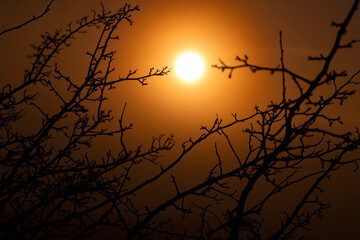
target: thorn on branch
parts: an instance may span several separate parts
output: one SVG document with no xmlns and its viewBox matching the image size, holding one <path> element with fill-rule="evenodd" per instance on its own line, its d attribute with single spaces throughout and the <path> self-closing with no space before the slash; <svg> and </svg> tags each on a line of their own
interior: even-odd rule
<svg viewBox="0 0 360 240">
<path fill-rule="evenodd" d="M 337 23 L 334 21 L 332 21 L 331 24 L 331 26 L 340 27 L 344 24 L 341 23 Z"/>
<path fill-rule="evenodd" d="M 315 57 L 311 56 L 308 56 L 308 60 L 313 61 L 319 61 L 326 60 L 326 58 L 321 52 L 320 56 L 316 57 L 315 55 Z"/>
</svg>

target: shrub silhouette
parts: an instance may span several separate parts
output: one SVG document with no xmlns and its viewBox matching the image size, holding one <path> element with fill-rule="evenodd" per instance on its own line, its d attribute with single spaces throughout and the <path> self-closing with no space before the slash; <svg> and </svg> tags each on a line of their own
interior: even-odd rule
<svg viewBox="0 0 360 240">
<path fill-rule="evenodd" d="M 336 71 L 330 67 L 337 52 L 344 48 L 352 47 L 357 41 L 343 43 L 342 39 L 359 3 L 355 0 L 343 23 L 332 23 L 338 30 L 333 46 L 327 54 L 308 58 L 313 61 L 321 61 L 322 67 L 311 80 L 285 67 L 281 31 L 279 37 L 281 58 L 279 67 L 264 67 L 252 64 L 247 56 L 236 58 L 236 65 L 231 66 L 222 61 L 214 67 L 230 74 L 242 68 L 249 69 L 253 72 L 264 71 L 279 75 L 282 82 L 282 101 L 272 102 L 264 109 L 257 107 L 252 115 L 241 119 L 234 113 L 232 121 L 225 123 L 218 117 L 210 127 L 203 126 L 201 135 L 182 144 L 182 152 L 167 166 L 158 165 L 159 169 L 144 180 L 134 181 L 134 169 L 149 161 L 155 163 L 161 158 L 161 153 L 172 150 L 174 145 L 173 136 L 160 135 L 154 138 L 149 147 L 130 147 L 124 137 L 133 125 L 124 123 L 125 105 L 120 119 L 114 119 L 112 112 L 104 107 L 108 92 L 126 81 L 136 81 L 145 86 L 148 78 L 167 75 L 170 70 L 166 67 L 157 70 L 151 69 L 145 76 L 131 70 L 124 78 L 113 78 L 115 51 L 110 49 L 110 43 L 117 40 L 116 30 L 123 21 L 132 24 L 131 13 L 140 9 L 127 5 L 114 12 L 108 11 L 102 6 L 101 10 L 81 19 L 65 29 L 43 34 L 40 44 L 32 46 L 33 54 L 28 58 L 32 66 L 25 71 L 23 82 L 18 86 L 4 85 L 0 94 L 1 172 L 0 197 L 0 236 L 4 239 L 88 239 L 109 231 L 120 239 L 158 239 L 162 238 L 195 239 L 288 239 L 298 236 L 299 230 L 308 228 L 313 218 L 322 216 L 322 211 L 330 206 L 320 199 L 321 183 L 342 166 L 352 164 L 358 167 L 360 138 L 359 130 L 340 132 L 335 126 L 342 123 L 340 117 L 332 115 L 327 109 L 333 105 L 339 106 L 355 93 L 355 88 L 359 83 L 359 71 L 348 76 L 345 71 Z M 212 135 L 220 135 L 227 144 L 238 164 L 230 170 L 223 167 L 226 163 L 215 144 L 215 151 L 218 161 L 213 167 L 204 181 L 194 182 L 190 188 L 181 189 L 173 171 L 181 160 Z M 66 75 L 61 69 L 61 63 L 53 63 L 60 51 L 69 46 L 79 34 L 84 34 L 88 28 L 96 28 L 99 32 L 96 46 L 87 52 L 89 59 L 86 77 L 81 80 Z M 265 237 L 263 232 L 265 211 L 288 190 L 300 185 L 301 195 L 285 209 L 281 222 L 273 225 L 277 229 Z M 156 207 L 138 203 L 137 193 L 152 186 L 168 176 L 175 190 L 171 197 L 164 199 Z M 121 142 L 116 152 L 110 149 L 103 157 L 90 156 L 87 152 L 96 138 L 118 136 Z M 242 134 L 248 135 L 248 150 L 244 157 L 240 155 L 228 133 L 237 125 L 245 126 Z M 41 126 L 28 133 L 17 130 L 17 124 L 21 122 L 29 109 L 36 109 L 41 118 Z M 58 107 L 50 110 L 44 107 L 36 92 L 41 90 L 57 98 Z M 0 36 L 5 37 L 8 32 L 33 24 L 50 10 L 54 1 L 50 1 L 43 13 L 18 26 L 2 31 Z M 181 231 L 180 226 L 173 228 L 177 213 L 186 221 L 199 224 L 194 231 Z M 109 128 L 112 121 L 120 121 L 116 129 Z M 297 94 L 288 94 L 289 88 L 296 88 Z M 258 197 L 254 200 L 250 195 L 255 192 Z M 327 92 L 318 90 L 325 87 Z"/>
</svg>

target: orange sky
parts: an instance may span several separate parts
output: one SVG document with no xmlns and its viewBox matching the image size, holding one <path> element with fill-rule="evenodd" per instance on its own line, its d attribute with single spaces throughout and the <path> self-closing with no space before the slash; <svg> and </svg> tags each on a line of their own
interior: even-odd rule
<svg viewBox="0 0 360 240">
<path fill-rule="evenodd" d="M 120 116 L 123 103 L 128 102 L 126 118 L 134 123 L 135 128 L 132 137 L 134 141 L 140 138 L 148 140 L 159 133 L 174 133 L 179 144 L 190 136 L 198 136 L 200 125 L 209 125 L 215 118 L 217 114 L 226 121 L 233 112 L 244 118 L 252 112 L 255 105 L 265 106 L 272 99 L 280 99 L 279 76 L 260 73 L 254 75 L 248 70 L 237 70 L 231 79 L 227 78 L 227 74 L 210 67 L 217 63 L 219 57 L 229 64 L 236 63 L 233 59 L 237 55 L 248 55 L 252 63 L 274 67 L 280 64 L 279 37 L 279 30 L 283 30 L 283 39 L 285 51 L 285 66 L 306 76 L 312 76 L 320 66 L 307 61 L 307 56 L 326 52 L 332 44 L 335 33 L 335 28 L 330 27 L 331 20 L 341 21 L 352 4 L 352 0 L 319 0 L 315 1 L 261 0 L 250 1 L 240 0 L 174 0 L 168 1 L 156 0 L 128 1 L 132 4 L 139 4 L 141 11 L 133 15 L 134 25 L 122 24 L 119 32 L 120 40 L 113 46 L 118 52 L 117 60 L 118 74 L 125 74 L 130 69 L 139 69 L 139 73 L 146 73 L 150 67 L 160 68 L 164 66 L 172 67 L 178 55 L 185 51 L 192 50 L 202 55 L 207 65 L 204 76 L 198 82 L 191 84 L 185 83 L 178 79 L 174 72 L 165 77 L 149 79 L 149 85 L 143 87 L 136 83 L 126 83 L 113 92 L 109 104 L 116 116 Z M 38 22 L 0 38 L 0 81 L 16 82 L 21 81 L 24 69 L 27 65 L 26 55 L 30 49 L 29 44 L 38 42 L 40 33 L 54 30 L 89 13 L 89 9 L 97 9 L 99 0 L 62 0 L 56 1 L 50 12 Z M 328 232 L 327 239 L 337 239 L 348 231 L 349 236 L 357 231 L 358 222 L 353 221 L 339 222 L 339 218 L 344 219 L 353 219 L 352 214 L 360 215 L 360 207 L 352 208 L 360 199 L 360 194 L 354 195 L 354 191 L 360 191 L 358 182 L 353 184 L 356 189 L 338 188 L 332 192 L 327 193 L 335 208 L 329 211 L 323 222 L 313 224 L 319 228 L 310 234 L 310 239 L 318 239 Z M 14 0 L 12 1 L 0 1 L 0 30 L 14 25 L 42 11 L 45 6 L 43 0 Z M 66 49 L 61 53 L 59 60 L 64 71 L 81 76 L 81 69 L 86 69 L 85 52 L 95 43 L 95 31 L 77 38 L 71 49 Z M 336 66 L 346 69 L 350 75 L 360 68 L 360 45 L 356 48 L 344 50 L 335 61 Z M 360 100 L 359 94 L 346 104 L 343 111 L 346 126 L 360 126 L 360 111 L 354 111 Z M 360 39 L 360 12 L 357 12 L 348 30 L 347 40 L 354 38 Z M 343 177 L 335 182 L 336 187 L 360 180 L 359 172 L 351 178 Z M 102 0 L 107 9 L 117 8 L 122 1 L 114 0 Z M 327 228 L 335 224 L 344 224 L 332 229 Z"/>
</svg>

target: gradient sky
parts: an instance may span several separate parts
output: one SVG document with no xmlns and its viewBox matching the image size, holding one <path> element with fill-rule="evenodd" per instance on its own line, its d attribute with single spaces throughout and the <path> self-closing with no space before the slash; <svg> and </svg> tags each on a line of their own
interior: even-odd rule
<svg viewBox="0 0 360 240">
<path fill-rule="evenodd" d="M 120 115 L 123 103 L 128 102 L 126 118 L 135 124 L 132 140 L 143 139 L 147 141 L 159 133 L 171 133 L 175 134 L 178 145 L 190 136 L 198 136 L 200 125 L 210 125 L 218 113 L 225 121 L 229 119 L 232 112 L 243 118 L 252 112 L 255 105 L 266 106 L 270 100 L 277 100 L 281 98 L 279 76 L 260 73 L 255 75 L 247 70 L 236 71 L 230 80 L 226 74 L 210 66 L 218 63 L 218 57 L 230 64 L 235 63 L 234 56 L 248 54 L 251 63 L 273 67 L 280 65 L 279 30 L 283 30 L 283 39 L 285 54 L 285 65 L 294 71 L 311 78 L 321 65 L 307 61 L 307 56 L 327 52 L 332 44 L 337 29 L 330 26 L 331 21 L 341 21 L 345 16 L 353 1 L 349 0 L 256 0 L 252 1 L 238 0 L 173 0 L 169 1 L 153 0 L 126 1 L 133 5 L 138 4 L 141 10 L 133 15 L 134 24 L 131 28 L 128 24 L 121 25 L 119 33 L 120 40 L 112 47 L 118 51 L 117 60 L 118 74 L 126 74 L 129 69 L 139 69 L 139 73 L 146 73 L 150 67 L 160 68 L 164 66 L 173 67 L 176 57 L 185 51 L 192 50 L 203 56 L 207 66 L 203 77 L 198 82 L 190 84 L 181 81 L 173 72 L 165 77 L 149 79 L 149 85 L 143 87 L 136 83 L 126 83 L 117 91 L 112 93 L 109 105 L 114 110 L 116 118 Z M 14 31 L 0 38 L 0 82 L 20 82 L 23 76 L 23 71 L 28 65 L 26 55 L 30 53 L 29 43 L 38 43 L 41 33 L 63 27 L 71 21 L 75 21 L 84 15 L 89 14 L 89 9 L 99 9 L 99 0 L 56 0 L 50 12 L 36 23 L 29 25 L 18 31 Z M 309 239 L 351 239 L 360 238 L 358 230 L 360 206 L 356 203 L 360 202 L 360 173 L 351 174 L 351 168 L 338 173 L 324 195 L 335 206 L 326 212 L 325 219 L 314 223 L 315 230 L 309 234 Z M 18 24 L 36 14 L 40 13 L 46 5 L 43 0 L 14 0 L 10 1 L 0 0 L 0 30 Z M 91 48 L 96 40 L 94 31 L 78 37 L 71 49 L 65 49 L 58 58 L 63 70 L 81 77 L 81 70 L 87 68 L 85 51 Z M 350 75 L 360 68 L 360 48 L 359 43 L 356 48 L 343 50 L 337 57 L 334 64 L 339 70 L 346 69 Z M 360 111 L 356 110 L 360 101 L 360 94 L 348 101 L 341 113 L 346 126 L 360 126 Z M 358 10 L 348 30 L 347 40 L 360 39 L 360 13 Z M 107 9 L 115 9 L 122 5 L 124 1 L 112 0 L 102 0 Z M 185 163 L 184 168 L 194 166 L 201 167 L 205 155 L 199 154 L 196 162 Z M 203 146 L 201 150 L 206 150 L 208 146 Z"/>
</svg>

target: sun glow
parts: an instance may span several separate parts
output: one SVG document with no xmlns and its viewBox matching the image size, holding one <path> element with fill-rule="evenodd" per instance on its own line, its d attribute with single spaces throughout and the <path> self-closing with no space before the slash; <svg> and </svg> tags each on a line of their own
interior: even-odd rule
<svg viewBox="0 0 360 240">
<path fill-rule="evenodd" d="M 187 82 L 193 82 L 200 78 L 203 74 L 205 65 L 203 60 L 200 55 L 197 54 L 193 52 L 186 52 L 179 56 L 177 60 L 176 59 L 175 70 L 176 74 L 177 73 L 178 77 Z"/>
</svg>

